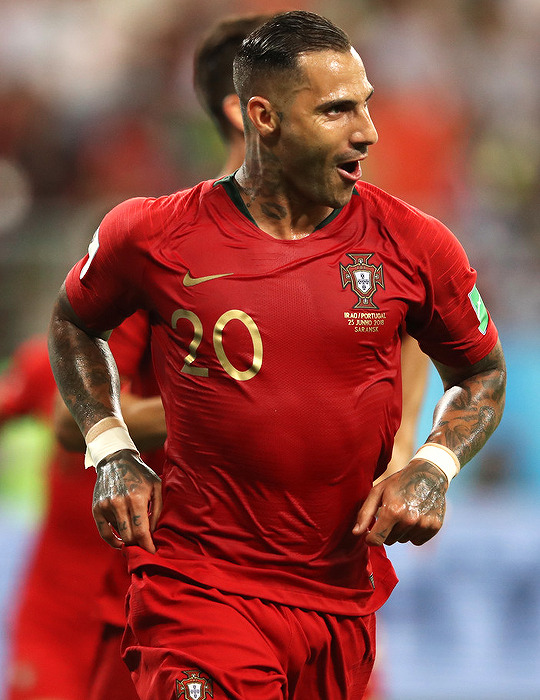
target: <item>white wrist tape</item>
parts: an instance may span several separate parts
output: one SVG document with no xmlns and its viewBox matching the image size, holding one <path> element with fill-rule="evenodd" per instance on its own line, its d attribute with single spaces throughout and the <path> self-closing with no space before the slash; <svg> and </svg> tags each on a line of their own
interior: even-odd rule
<svg viewBox="0 0 540 700">
<path fill-rule="evenodd" d="M 448 448 L 442 445 L 434 443 L 425 443 L 414 455 L 413 459 L 422 459 L 436 466 L 444 472 L 449 482 L 460 472 L 460 464 L 458 459 L 454 452 Z"/>
<path fill-rule="evenodd" d="M 88 432 L 86 436 L 87 448 L 85 456 L 85 468 L 96 467 L 103 459 L 116 452 L 123 449 L 127 449 L 139 453 L 131 438 L 124 422 L 117 418 L 113 417 L 108 417 L 95 424 Z"/>
</svg>

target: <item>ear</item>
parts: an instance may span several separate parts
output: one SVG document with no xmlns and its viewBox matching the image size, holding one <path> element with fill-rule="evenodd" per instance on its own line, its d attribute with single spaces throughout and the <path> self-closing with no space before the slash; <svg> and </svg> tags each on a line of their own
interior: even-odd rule
<svg viewBox="0 0 540 700">
<path fill-rule="evenodd" d="M 222 104 L 222 110 L 228 120 L 237 131 L 243 134 L 243 121 L 238 94 L 233 93 L 224 97 Z"/>
<path fill-rule="evenodd" d="M 280 124 L 280 120 L 276 111 L 269 100 L 260 96 L 255 96 L 249 99 L 247 106 L 247 115 L 254 127 L 263 138 L 275 135 L 279 129 Z"/>
</svg>

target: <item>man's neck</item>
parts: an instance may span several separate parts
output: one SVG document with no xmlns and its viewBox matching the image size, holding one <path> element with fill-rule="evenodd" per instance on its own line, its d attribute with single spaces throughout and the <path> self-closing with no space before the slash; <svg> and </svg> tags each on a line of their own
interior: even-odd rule
<svg viewBox="0 0 540 700">
<path fill-rule="evenodd" d="M 310 235 L 324 219 L 332 213 L 333 209 L 322 205 L 315 205 L 290 196 L 280 187 L 275 185 L 273 179 L 265 175 L 260 167 L 248 167 L 245 162 L 235 175 L 235 182 L 239 192 L 249 212 L 258 226 L 272 237 L 285 240 L 294 240 L 304 238 Z"/>
</svg>

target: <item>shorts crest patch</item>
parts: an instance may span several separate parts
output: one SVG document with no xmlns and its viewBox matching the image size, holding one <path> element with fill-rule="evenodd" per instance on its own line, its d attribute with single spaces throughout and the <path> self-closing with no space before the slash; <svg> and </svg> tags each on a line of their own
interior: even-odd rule
<svg viewBox="0 0 540 700">
<path fill-rule="evenodd" d="M 185 670 L 181 672 L 188 677 L 181 680 L 176 679 L 176 699 L 184 698 L 186 700 L 204 700 L 208 697 L 213 697 L 213 685 L 212 680 L 203 675 L 199 669 L 193 670 Z"/>
</svg>

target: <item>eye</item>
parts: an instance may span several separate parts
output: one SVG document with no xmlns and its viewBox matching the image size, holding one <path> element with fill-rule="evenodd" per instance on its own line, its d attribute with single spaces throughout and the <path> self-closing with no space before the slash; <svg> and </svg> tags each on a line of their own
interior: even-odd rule
<svg viewBox="0 0 540 700">
<path fill-rule="evenodd" d="M 328 107 L 326 111 L 328 115 L 333 116 L 341 114 L 348 111 L 350 107 L 349 103 L 337 103 Z"/>
</svg>

